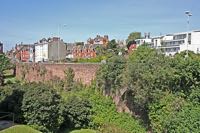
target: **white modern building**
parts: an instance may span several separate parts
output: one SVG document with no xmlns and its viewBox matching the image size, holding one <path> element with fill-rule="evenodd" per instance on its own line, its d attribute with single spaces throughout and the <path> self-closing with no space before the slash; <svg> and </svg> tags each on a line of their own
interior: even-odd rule
<svg viewBox="0 0 200 133">
<path fill-rule="evenodd" d="M 152 43 L 152 39 L 150 37 L 150 33 L 146 33 L 145 32 L 144 37 L 145 38 L 137 39 L 135 41 L 137 45 L 137 47 L 141 45 L 146 44 L 151 45 Z"/>
<path fill-rule="evenodd" d="M 183 32 L 179 33 L 169 34 L 164 36 L 160 36 L 152 38 L 152 43 L 154 48 L 159 49 L 160 49 L 167 55 L 175 55 L 173 54 L 179 53 L 183 51 L 190 50 L 188 51 L 193 51 L 195 53 L 199 53 L 200 51 L 200 30 L 196 30 L 196 31 Z"/>
</svg>

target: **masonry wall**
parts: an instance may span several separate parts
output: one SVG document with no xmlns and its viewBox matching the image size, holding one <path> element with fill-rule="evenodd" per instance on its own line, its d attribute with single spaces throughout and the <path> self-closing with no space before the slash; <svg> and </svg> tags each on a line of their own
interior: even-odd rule
<svg viewBox="0 0 200 133">
<path fill-rule="evenodd" d="M 65 70 L 70 67 L 74 70 L 75 74 L 75 79 L 76 81 L 80 81 L 84 84 L 88 85 L 92 83 L 91 82 L 95 77 L 96 72 L 98 69 L 100 65 L 101 64 L 94 64 L 78 63 L 60 64 L 54 64 L 28 63 L 24 63 L 22 64 L 16 64 L 16 77 L 19 79 L 24 79 L 29 82 L 41 82 L 51 80 L 58 78 L 63 79 L 64 77 L 64 70 Z"/>
</svg>

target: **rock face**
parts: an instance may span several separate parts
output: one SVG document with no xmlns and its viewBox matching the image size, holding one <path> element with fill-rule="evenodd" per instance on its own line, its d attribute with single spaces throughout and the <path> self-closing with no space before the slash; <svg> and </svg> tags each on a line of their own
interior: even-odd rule
<svg viewBox="0 0 200 133">
<path fill-rule="evenodd" d="M 101 64 L 85 63 L 77 63 L 59 64 L 33 63 L 25 63 L 21 64 L 16 64 L 16 77 L 19 79 L 24 79 L 29 82 L 40 82 L 47 81 L 56 78 L 64 79 L 64 70 L 68 69 L 66 68 L 71 68 L 74 70 L 75 74 L 75 80 L 78 81 L 82 82 L 83 84 L 90 85 L 92 80 L 95 78 L 96 72 L 98 69 L 100 65 Z"/>
</svg>

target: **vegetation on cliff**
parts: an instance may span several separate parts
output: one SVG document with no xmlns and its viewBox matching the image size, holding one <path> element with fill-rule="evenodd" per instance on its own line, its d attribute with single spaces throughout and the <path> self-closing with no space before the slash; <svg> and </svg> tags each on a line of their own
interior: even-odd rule
<svg viewBox="0 0 200 133">
<path fill-rule="evenodd" d="M 29 125 L 43 132 L 63 132 L 76 129 L 93 129 L 97 131 L 105 133 L 109 132 L 124 133 L 146 132 L 146 130 L 150 130 L 154 132 L 198 132 L 200 125 L 200 68 L 200 55 L 189 52 L 189 57 L 185 59 L 185 52 L 178 54 L 173 57 L 166 57 L 158 51 L 145 46 L 141 46 L 126 58 L 113 52 L 100 67 L 97 73 L 96 78 L 91 86 L 85 86 L 73 79 L 75 75 L 72 68 L 66 69 L 65 74 L 66 75 L 64 80 L 56 78 L 48 82 L 41 83 L 13 84 L 0 87 L 0 111 L 11 112 L 15 113 L 15 119 L 17 123 Z M 129 109 L 131 114 L 117 112 L 117 108 L 113 101 L 115 96 L 119 98 L 118 102 L 122 103 Z M 111 45 L 114 49 L 116 45 Z"/>
</svg>

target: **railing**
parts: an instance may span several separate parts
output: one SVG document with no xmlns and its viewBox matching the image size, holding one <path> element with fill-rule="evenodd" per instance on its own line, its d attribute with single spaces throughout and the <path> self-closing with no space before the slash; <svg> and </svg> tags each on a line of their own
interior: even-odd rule
<svg viewBox="0 0 200 133">
<path fill-rule="evenodd" d="M 14 113 L 10 112 L 0 112 L 0 130 L 2 130 L 11 126 L 13 126 L 15 121 L 14 122 L 15 117 Z"/>
</svg>

